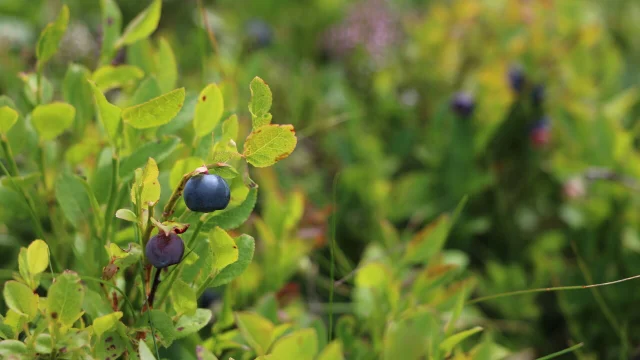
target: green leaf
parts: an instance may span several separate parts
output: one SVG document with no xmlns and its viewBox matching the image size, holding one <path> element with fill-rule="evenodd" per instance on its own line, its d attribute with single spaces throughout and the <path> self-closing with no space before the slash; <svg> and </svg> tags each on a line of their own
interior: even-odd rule
<svg viewBox="0 0 640 360">
<path fill-rule="evenodd" d="M 212 353 L 204 347 L 200 345 L 199 345 L 197 346 L 196 347 L 196 355 L 198 360 L 218 360 L 218 358 Z M 228 358 L 231 360 L 234 358 Z"/>
<path fill-rule="evenodd" d="M 254 130 L 247 138 L 244 145 L 244 150 L 243 154 L 248 162 L 256 167 L 265 167 L 270 166 L 287 157 L 294 150 L 297 143 L 297 139 L 292 125 L 267 125 Z"/>
<path fill-rule="evenodd" d="M 197 332 L 206 326 L 212 318 L 212 314 L 211 310 L 207 309 L 197 309 L 193 315 L 184 315 L 179 318 L 175 326 L 176 339 L 180 339 L 188 336 Z"/>
<path fill-rule="evenodd" d="M 44 140 L 52 140 L 61 134 L 72 125 L 75 115 L 75 108 L 70 104 L 59 102 L 55 102 L 49 104 L 37 106 L 33 111 L 31 117 L 32 122 L 41 139 Z"/>
<path fill-rule="evenodd" d="M 238 247 L 238 260 L 235 262 L 225 267 L 214 279 L 210 286 L 214 287 L 226 284 L 243 273 L 252 261 L 255 248 L 255 241 L 253 237 L 244 234 L 235 239 Z"/>
<path fill-rule="evenodd" d="M 244 201 L 239 206 L 226 210 L 220 212 L 216 212 L 206 217 L 201 231 L 208 231 L 217 226 L 225 230 L 229 230 L 237 228 L 247 220 L 251 214 L 256 204 L 258 188 L 256 187 L 250 189 Z"/>
<path fill-rule="evenodd" d="M 317 360 L 344 360 L 344 356 L 342 348 L 342 343 L 338 340 L 336 340 L 327 345 L 319 355 Z"/>
<path fill-rule="evenodd" d="M 37 336 L 35 340 L 35 346 L 34 346 L 36 351 L 41 354 L 49 354 L 52 352 L 53 348 L 53 340 L 50 334 L 42 333 Z"/>
<path fill-rule="evenodd" d="M 475 327 L 458 333 L 448 337 L 440 344 L 440 348 L 445 352 L 446 356 L 450 355 L 454 347 L 467 338 L 483 330 L 483 328 L 479 326 Z"/>
<path fill-rule="evenodd" d="M 174 283 L 170 291 L 170 295 L 173 306 L 175 310 L 178 315 L 184 314 L 189 315 L 194 315 L 197 308 L 197 302 L 196 293 L 194 289 L 179 278 Z"/>
<path fill-rule="evenodd" d="M 90 71 L 82 65 L 74 64 L 70 64 L 65 75 L 63 83 L 63 92 L 65 101 L 72 105 L 76 110 L 75 123 L 82 126 L 90 121 L 93 115 L 93 91 L 88 81 L 91 76 Z"/>
<path fill-rule="evenodd" d="M 119 209 L 118 211 L 117 209 L 115 216 L 120 219 L 131 222 L 137 222 L 137 218 L 135 214 L 132 210 L 126 209 Z"/>
<path fill-rule="evenodd" d="M 45 76 L 41 76 L 41 84 L 40 88 L 41 98 L 39 103 L 38 100 L 38 78 L 37 74 L 33 73 L 23 74 L 25 73 L 21 73 L 17 76 L 22 80 L 24 84 L 23 91 L 29 103 L 34 106 L 49 103 L 53 96 L 53 86 L 49 80 Z"/>
<path fill-rule="evenodd" d="M 17 121 L 19 116 L 18 112 L 8 106 L 4 106 L 0 107 L 0 133 L 5 134 L 10 130 Z"/>
<path fill-rule="evenodd" d="M 120 268 L 126 268 L 133 264 L 137 263 L 142 256 L 142 249 L 140 244 L 134 243 L 130 243 L 127 250 L 122 249 L 118 245 L 114 243 L 110 243 L 106 248 L 110 258 L 114 265 Z"/>
<path fill-rule="evenodd" d="M 164 38 L 160 38 L 158 44 L 158 51 L 156 55 L 156 76 L 162 92 L 167 92 L 175 88 L 178 76 L 178 71 L 176 59 L 173 51 L 168 41 Z"/>
<path fill-rule="evenodd" d="M 7 359 L 13 360 L 11 356 L 16 356 L 15 360 L 27 359 L 21 355 L 27 355 L 28 351 L 27 346 L 23 342 L 16 340 L 4 340 L 0 342 L 0 354 Z"/>
<path fill-rule="evenodd" d="M 157 80 L 155 76 L 150 76 L 145 79 L 140 83 L 131 99 L 130 104 L 140 104 L 148 101 L 161 95 L 163 91 L 161 91 Z"/>
<path fill-rule="evenodd" d="M 317 335 L 314 329 L 307 329 L 299 330 L 282 338 L 275 343 L 270 354 L 274 359 L 289 360 L 313 360 L 318 350 L 318 342 Z"/>
<path fill-rule="evenodd" d="M 102 91 L 98 88 L 94 82 L 89 81 L 94 97 L 97 110 L 96 109 L 97 116 L 109 138 L 113 145 L 117 139 L 119 137 L 120 117 L 122 111 L 119 107 L 108 102 Z"/>
<path fill-rule="evenodd" d="M 54 282 L 49 289 L 47 296 L 47 313 L 52 322 L 60 324 L 65 327 L 70 327 L 83 315 L 82 307 L 85 291 L 77 274 L 70 272 L 66 272 L 56 278 Z"/>
<path fill-rule="evenodd" d="M 59 44 L 67 28 L 69 17 L 69 8 L 64 4 L 57 18 L 54 22 L 48 24 L 41 33 L 37 44 L 36 53 L 38 61 L 38 67 L 40 68 L 56 54 Z"/>
<path fill-rule="evenodd" d="M 193 171 L 197 168 L 205 165 L 204 161 L 197 157 L 187 157 L 189 158 L 180 159 L 176 161 L 170 173 L 169 184 L 172 189 L 176 188 L 184 175 Z"/>
<path fill-rule="evenodd" d="M 274 325 L 267 319 L 256 313 L 250 312 L 237 312 L 235 315 L 237 325 L 245 341 L 260 355 L 265 355 L 269 348 L 273 337 Z"/>
<path fill-rule="evenodd" d="M 139 341 L 139 347 L 138 351 L 139 359 L 142 360 L 156 360 L 156 358 L 151 351 L 147 345 L 144 341 Z"/>
<path fill-rule="evenodd" d="M 151 321 L 155 330 L 156 335 L 158 335 L 161 343 L 168 347 L 176 338 L 176 332 L 172 321 L 170 317 L 164 311 L 160 310 L 150 310 L 142 316 L 140 318 L 138 326 L 150 327 L 149 322 Z"/>
<path fill-rule="evenodd" d="M 202 137 L 211 133 L 214 129 L 220 120 L 224 109 L 224 103 L 221 91 L 216 84 L 208 84 L 201 92 L 198 98 L 195 110 L 195 114 L 193 122 L 195 133 L 197 137 Z"/>
<path fill-rule="evenodd" d="M 217 163 L 216 166 L 209 168 L 211 174 L 214 174 L 222 177 L 225 179 L 229 180 L 233 179 L 239 175 L 238 171 L 232 166 L 228 164 L 222 163 Z"/>
<path fill-rule="evenodd" d="M 92 324 L 94 332 L 97 336 L 100 336 L 106 332 L 111 330 L 118 322 L 122 318 L 123 314 L 120 310 L 103 316 L 101 316 L 95 319 Z"/>
<path fill-rule="evenodd" d="M 100 215 L 95 207 L 97 203 L 94 196 L 85 180 L 68 172 L 62 172 L 56 181 L 55 188 L 56 199 L 62 210 L 65 216 L 74 227 L 81 227 L 86 219 Z"/>
<path fill-rule="evenodd" d="M 414 235 L 410 242 L 408 243 L 405 251 L 404 260 L 409 263 L 425 263 L 440 251 L 443 247 L 448 236 L 451 226 L 451 217 L 447 214 L 443 214 L 434 221 L 421 230 L 421 231 Z"/>
<path fill-rule="evenodd" d="M 37 239 L 32 242 L 27 249 L 27 261 L 29 273 L 35 275 L 39 274 L 46 270 L 49 264 L 49 249 L 47 244 L 42 240 Z"/>
<path fill-rule="evenodd" d="M 10 309 L 21 315 L 26 315 L 29 320 L 34 319 L 38 311 L 38 295 L 34 294 L 31 288 L 24 284 L 13 280 L 5 282 L 3 293 L 6 305 Z"/>
<path fill-rule="evenodd" d="M 125 339 L 124 341 L 117 331 L 109 331 L 103 335 L 92 349 L 95 353 L 97 359 L 119 359 L 122 354 L 126 351 Z"/>
<path fill-rule="evenodd" d="M 120 66 L 105 65 L 97 69 L 93 74 L 91 80 L 96 83 L 97 86 L 100 91 L 105 92 L 112 89 L 119 88 L 131 88 L 140 80 L 144 77 L 144 72 L 138 67 L 131 65 L 118 65 Z"/>
<path fill-rule="evenodd" d="M 250 83 L 251 99 L 249 105 L 249 109 L 252 115 L 253 130 L 255 130 L 270 123 L 271 119 L 271 115 L 269 112 L 272 105 L 272 94 L 268 85 L 259 77 L 255 77 Z"/>
<path fill-rule="evenodd" d="M 428 310 L 422 309 L 412 309 L 400 319 L 390 321 L 386 328 L 383 341 L 383 354 L 382 359 L 386 360 L 405 359 L 418 359 L 425 356 L 431 347 L 437 344 L 438 340 L 437 335 L 438 330 L 437 323 L 432 314 Z"/>
<path fill-rule="evenodd" d="M 239 126 L 237 114 L 233 114 L 227 119 L 223 122 L 222 129 L 222 138 L 221 142 L 227 142 L 230 140 L 236 141 L 238 136 Z"/>
<path fill-rule="evenodd" d="M 147 143 L 134 151 L 131 155 L 122 159 L 120 163 L 119 174 L 123 182 L 126 182 L 133 178 L 135 170 L 136 169 L 144 166 L 150 157 L 154 158 L 157 164 L 161 164 L 178 146 L 180 143 L 180 139 L 176 137 L 170 137 L 160 141 Z"/>
<path fill-rule="evenodd" d="M 115 52 L 115 44 L 119 37 L 120 37 L 122 25 L 122 14 L 115 0 L 100 0 L 101 14 L 102 44 L 100 58 L 100 64 L 106 64 L 110 63 L 114 56 Z"/>
<path fill-rule="evenodd" d="M 123 120 L 134 128 L 141 129 L 149 128 L 159 126 L 167 123 L 177 115 L 183 105 L 185 97 L 185 92 L 184 88 L 179 88 L 144 103 L 130 107 L 124 109 L 122 113 Z"/>
<path fill-rule="evenodd" d="M 121 46 L 132 44 L 151 35 L 156 29 L 160 20 L 162 4 L 162 0 L 153 0 L 153 2 L 142 12 L 135 17 L 127 26 L 123 34 L 116 44 L 116 48 L 123 47 Z"/>
<path fill-rule="evenodd" d="M 210 233 L 209 236 L 210 246 L 214 262 L 213 266 L 216 273 L 233 263 L 237 261 L 239 256 L 238 247 L 232 237 L 224 230 L 216 226 Z"/>
<path fill-rule="evenodd" d="M 162 126 L 157 129 L 156 134 L 158 137 L 170 135 L 175 134 L 189 124 L 192 120 L 194 116 L 195 112 L 195 108 L 197 101 L 197 94 L 192 93 L 188 93 L 185 99 L 185 104 L 181 110 L 172 121 Z"/>
</svg>

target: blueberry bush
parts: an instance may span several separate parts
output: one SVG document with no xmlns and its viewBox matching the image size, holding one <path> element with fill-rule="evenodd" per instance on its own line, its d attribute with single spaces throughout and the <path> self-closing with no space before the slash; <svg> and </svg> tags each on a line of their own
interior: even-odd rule
<svg viewBox="0 0 640 360">
<path fill-rule="evenodd" d="M 268 359 L 272 360 L 409 359 L 631 359 L 640 354 L 636 283 L 640 250 L 638 139 L 638 84 L 640 4 L 633 0 L 311 0 L 138 0 L 0 0 L 0 257 L 2 284 L 0 307 L 0 359 Z"/>
</svg>

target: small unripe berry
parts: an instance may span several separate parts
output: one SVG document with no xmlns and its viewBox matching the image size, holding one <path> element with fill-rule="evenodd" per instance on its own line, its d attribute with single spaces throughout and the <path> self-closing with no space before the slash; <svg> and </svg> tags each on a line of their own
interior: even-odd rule
<svg viewBox="0 0 640 360">
<path fill-rule="evenodd" d="M 468 117 L 472 114 L 475 107 L 475 102 L 473 96 L 468 93 L 464 92 L 457 92 L 451 101 L 451 109 L 458 115 L 462 117 Z"/>
<path fill-rule="evenodd" d="M 184 200 L 186 205 L 191 211 L 208 213 L 217 210 L 221 210 L 226 208 L 230 200 L 230 190 L 229 186 L 223 178 L 217 175 L 211 174 L 203 174 L 192 176 L 187 182 L 183 194 Z"/>
<path fill-rule="evenodd" d="M 145 250 L 145 254 L 149 262 L 154 266 L 159 269 L 174 265 L 180 262 L 184 253 L 184 242 L 177 234 L 173 233 L 166 235 L 162 232 L 161 232 L 150 239 L 147 244 Z"/>
</svg>

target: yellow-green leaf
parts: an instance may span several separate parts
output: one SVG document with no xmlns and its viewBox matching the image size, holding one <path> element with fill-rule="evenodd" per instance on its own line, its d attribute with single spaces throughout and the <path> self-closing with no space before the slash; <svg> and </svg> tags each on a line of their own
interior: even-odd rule
<svg viewBox="0 0 640 360">
<path fill-rule="evenodd" d="M 344 360 L 344 356 L 342 347 L 342 343 L 340 341 L 336 340 L 327 345 L 318 356 L 317 360 Z"/>
<path fill-rule="evenodd" d="M 92 75 L 92 81 L 94 81 L 102 93 L 115 88 L 131 88 L 140 80 L 144 77 L 144 72 L 136 66 L 130 65 L 123 65 L 117 66 L 108 65 L 98 68 Z"/>
<path fill-rule="evenodd" d="M 64 4 L 57 18 L 54 22 L 48 24 L 41 33 L 38 42 L 36 50 L 36 55 L 38 59 L 38 65 L 40 68 L 56 54 L 59 44 L 67 28 L 69 17 L 69 8 Z"/>
<path fill-rule="evenodd" d="M 85 290 L 81 283 L 77 274 L 70 272 L 66 272 L 56 278 L 54 282 L 49 289 L 47 299 L 47 315 L 52 322 L 60 324 L 66 327 L 70 327 L 83 315 L 82 306 L 84 299 Z"/>
<path fill-rule="evenodd" d="M 211 249 L 214 261 L 214 268 L 216 272 L 218 272 L 238 260 L 239 255 L 238 246 L 230 235 L 224 230 L 218 227 L 216 227 L 210 232 L 209 239 L 211 245 Z"/>
<path fill-rule="evenodd" d="M 38 295 L 34 294 L 31 288 L 24 284 L 16 281 L 10 280 L 5 283 L 3 293 L 6 305 L 10 309 L 19 314 L 24 315 L 30 320 L 36 317 L 38 309 Z"/>
<path fill-rule="evenodd" d="M 94 82 L 89 81 L 92 89 L 96 105 L 98 118 L 112 143 L 119 137 L 119 127 L 121 118 L 120 117 L 122 111 L 119 107 L 108 102 L 102 91 L 98 88 Z"/>
<path fill-rule="evenodd" d="M 170 295 L 173 306 L 177 314 L 180 315 L 184 314 L 189 316 L 194 315 L 197 308 L 197 299 L 196 295 L 195 290 L 181 279 L 177 279 L 174 283 L 170 291 Z"/>
<path fill-rule="evenodd" d="M 440 348 L 445 352 L 446 356 L 449 356 L 454 347 L 467 338 L 483 330 L 483 328 L 479 326 L 475 327 L 450 336 L 440 343 Z"/>
<path fill-rule="evenodd" d="M 255 240 L 249 235 L 244 234 L 236 238 L 236 243 L 239 249 L 239 253 L 238 260 L 227 266 L 216 276 L 210 287 L 214 287 L 226 284 L 243 273 L 252 261 L 255 249 Z"/>
<path fill-rule="evenodd" d="M 37 106 L 33 111 L 31 117 L 32 122 L 41 139 L 44 140 L 52 140 L 61 134 L 72 125 L 75 115 L 75 108 L 70 104 L 59 102 L 55 102 L 49 104 Z"/>
<path fill-rule="evenodd" d="M 195 130 L 196 136 L 201 137 L 210 134 L 214 129 L 220 120 L 224 109 L 224 103 L 221 91 L 216 84 L 208 84 L 201 92 L 198 98 L 195 110 L 195 114 L 193 124 Z"/>
<path fill-rule="evenodd" d="M 250 84 L 251 98 L 249 105 L 249 109 L 252 115 L 252 121 L 254 130 L 262 126 L 270 124 L 271 116 L 269 112 L 272 105 L 272 94 L 268 85 L 259 77 L 255 77 Z"/>
<path fill-rule="evenodd" d="M 148 207 L 150 203 L 154 204 L 160 199 L 161 188 L 158 180 L 159 172 L 157 164 L 153 158 L 149 158 L 143 170 L 137 169 L 136 172 L 136 181 L 131 192 L 131 199 L 136 205 L 139 196 L 143 208 Z"/>
<path fill-rule="evenodd" d="M 44 271 L 48 267 L 49 263 L 49 249 L 47 244 L 42 240 L 39 239 L 32 242 L 29 246 L 27 250 L 27 261 L 30 274 L 36 275 Z"/>
<path fill-rule="evenodd" d="M 267 319 L 254 312 L 237 312 L 235 315 L 237 325 L 242 335 L 248 344 L 260 355 L 265 355 L 269 347 L 273 337 L 274 325 Z"/>
<path fill-rule="evenodd" d="M 162 0 L 153 0 L 153 2 L 142 12 L 135 17 L 127 26 L 123 34 L 116 44 L 117 48 L 134 43 L 151 35 L 156 29 L 160 20 L 162 5 Z"/>
<path fill-rule="evenodd" d="M 121 34 L 122 20 L 122 14 L 115 0 L 100 0 L 101 12 L 102 38 L 102 45 L 100 57 L 100 64 L 108 64 L 113 58 L 115 50 L 115 44 Z"/>
<path fill-rule="evenodd" d="M 256 167 L 266 167 L 275 164 L 276 162 L 288 157 L 295 148 L 297 143 L 297 139 L 295 135 L 295 131 L 292 125 L 267 125 L 259 128 L 252 132 L 245 141 L 243 154 L 248 162 Z"/>
<path fill-rule="evenodd" d="M 0 133 L 6 134 L 12 127 L 16 123 L 19 116 L 18 112 L 10 107 L 5 105 L 5 106 L 0 107 Z"/>
<path fill-rule="evenodd" d="M 274 344 L 270 354 L 274 359 L 285 360 L 313 360 L 318 350 L 318 342 L 316 330 L 312 328 L 306 328 L 308 329 L 299 330 L 283 337 Z"/>
<path fill-rule="evenodd" d="M 93 329 L 95 334 L 99 336 L 112 329 L 122 317 L 123 315 L 122 311 L 118 311 L 96 318 L 93 322 Z"/>
<path fill-rule="evenodd" d="M 193 315 L 184 315 L 180 317 L 177 321 L 175 325 L 175 329 L 176 339 L 180 339 L 188 336 L 197 332 L 206 326 L 210 321 L 212 317 L 212 313 L 210 309 L 197 309 Z"/>
<path fill-rule="evenodd" d="M 156 358 L 151 351 L 145 341 L 139 341 L 139 347 L 138 351 L 139 359 L 142 360 L 156 360 Z"/>
<path fill-rule="evenodd" d="M 164 38 L 160 38 L 158 44 L 158 50 L 156 56 L 156 76 L 161 92 L 167 92 L 175 88 L 178 76 L 177 63 L 174 53 L 168 41 Z"/>
<path fill-rule="evenodd" d="M 185 99 L 185 88 L 179 88 L 155 98 L 145 103 L 126 108 L 122 111 L 122 117 L 124 121 L 133 127 L 139 129 L 151 128 L 165 124 L 175 117 L 182 107 Z"/>
<path fill-rule="evenodd" d="M 415 235 L 408 244 L 405 251 L 404 260 L 411 263 L 423 263 L 427 261 L 441 250 L 448 236 L 452 222 L 451 218 L 448 214 L 444 214 L 428 225 Z"/>
</svg>

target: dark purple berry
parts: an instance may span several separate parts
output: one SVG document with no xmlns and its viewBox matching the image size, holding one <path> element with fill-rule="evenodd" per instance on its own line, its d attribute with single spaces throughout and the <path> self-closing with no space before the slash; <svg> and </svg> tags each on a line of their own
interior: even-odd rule
<svg viewBox="0 0 640 360">
<path fill-rule="evenodd" d="M 166 235 L 161 231 L 159 234 L 151 238 L 146 245 L 145 254 L 150 263 L 159 269 L 174 265 L 180 262 L 184 253 L 184 242 L 179 236 L 174 233 Z"/>
<path fill-rule="evenodd" d="M 524 71 L 522 67 L 518 65 L 510 66 L 508 73 L 509 82 L 511 87 L 515 92 L 520 93 L 524 89 L 525 81 L 525 76 Z"/>
<path fill-rule="evenodd" d="M 451 107 L 454 112 L 458 115 L 462 117 L 468 117 L 472 114 L 475 107 L 475 101 L 472 95 L 468 94 L 470 93 L 463 92 L 456 93 L 451 101 Z"/>
<path fill-rule="evenodd" d="M 545 96 L 545 87 L 542 85 L 537 85 L 533 88 L 532 93 L 532 100 L 534 107 L 538 107 L 542 106 Z"/>
<path fill-rule="evenodd" d="M 210 174 L 194 175 L 187 182 L 183 194 L 184 200 L 186 205 L 191 211 L 208 213 L 217 210 L 225 209 L 229 203 L 230 199 L 230 190 L 229 186 L 223 178 L 217 175 Z"/>
</svg>

